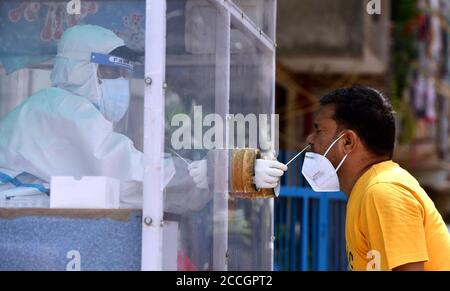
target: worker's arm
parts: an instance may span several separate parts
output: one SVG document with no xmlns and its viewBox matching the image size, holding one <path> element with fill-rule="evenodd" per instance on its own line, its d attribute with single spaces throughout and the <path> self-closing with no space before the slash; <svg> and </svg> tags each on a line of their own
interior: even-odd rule
<svg viewBox="0 0 450 291">
<path fill-rule="evenodd" d="M 393 271 L 424 271 L 424 262 L 417 262 L 415 263 L 410 263 L 399 266 L 393 269 Z"/>
</svg>

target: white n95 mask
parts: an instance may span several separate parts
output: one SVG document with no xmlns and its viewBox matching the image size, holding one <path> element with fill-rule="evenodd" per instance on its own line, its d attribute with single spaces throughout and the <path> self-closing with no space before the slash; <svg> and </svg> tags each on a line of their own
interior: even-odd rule
<svg viewBox="0 0 450 291">
<path fill-rule="evenodd" d="M 338 177 L 337 172 L 342 165 L 346 158 L 347 158 L 348 154 L 343 157 L 336 170 L 330 161 L 325 157 L 338 140 L 342 138 L 345 135 L 342 135 L 332 143 L 327 150 L 323 156 L 319 154 L 311 152 L 306 153 L 302 169 L 302 173 L 305 178 L 308 182 L 314 191 L 319 192 L 336 192 L 340 191 L 340 186 Z"/>
<path fill-rule="evenodd" d="M 102 79 L 99 86 L 101 94 L 101 96 L 98 102 L 98 106 L 100 111 L 106 119 L 114 123 L 120 121 L 123 117 L 128 109 L 129 105 L 130 97 L 130 85 L 129 80 L 121 77 L 116 79 Z"/>
</svg>

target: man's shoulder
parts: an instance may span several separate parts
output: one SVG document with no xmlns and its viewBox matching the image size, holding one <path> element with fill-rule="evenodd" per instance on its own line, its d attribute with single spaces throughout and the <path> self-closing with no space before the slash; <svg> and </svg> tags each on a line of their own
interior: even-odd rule
<svg viewBox="0 0 450 291">
<path fill-rule="evenodd" d="M 396 163 L 392 161 L 387 161 L 374 165 L 371 169 L 372 173 L 371 178 L 368 184 L 369 187 L 383 187 L 383 185 L 403 186 L 410 187 L 415 187 L 419 186 L 418 181 L 406 170 Z"/>
<path fill-rule="evenodd" d="M 376 196 L 381 198 L 385 196 L 390 198 L 394 195 L 406 196 L 417 196 L 414 194 L 425 194 L 418 181 L 406 170 L 402 168 L 397 164 L 391 161 L 383 163 L 385 165 L 377 165 L 372 168 L 373 172 L 370 179 L 367 184 L 367 196 Z"/>
</svg>

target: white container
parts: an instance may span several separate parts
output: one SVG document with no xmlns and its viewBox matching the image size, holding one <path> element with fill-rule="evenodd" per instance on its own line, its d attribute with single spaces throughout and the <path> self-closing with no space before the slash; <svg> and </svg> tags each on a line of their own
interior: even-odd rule
<svg viewBox="0 0 450 291">
<path fill-rule="evenodd" d="M 82 178 L 78 180 L 73 177 L 63 176 L 55 176 L 51 178 L 50 201 L 50 208 L 103 209 L 115 209 L 119 208 L 120 200 L 120 181 L 114 178 L 99 176 L 98 177 L 88 176 Z"/>
</svg>

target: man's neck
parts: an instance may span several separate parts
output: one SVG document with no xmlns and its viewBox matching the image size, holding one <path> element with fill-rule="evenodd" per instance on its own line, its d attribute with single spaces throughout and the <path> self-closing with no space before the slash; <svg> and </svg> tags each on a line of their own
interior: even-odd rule
<svg viewBox="0 0 450 291">
<path fill-rule="evenodd" d="M 368 158 L 367 157 L 360 159 L 366 162 L 357 166 L 350 164 L 348 164 L 346 169 L 342 169 L 338 174 L 341 186 L 341 191 L 349 198 L 352 190 L 359 178 L 368 170 L 374 165 L 391 159 L 388 157 L 372 157 Z"/>
</svg>

